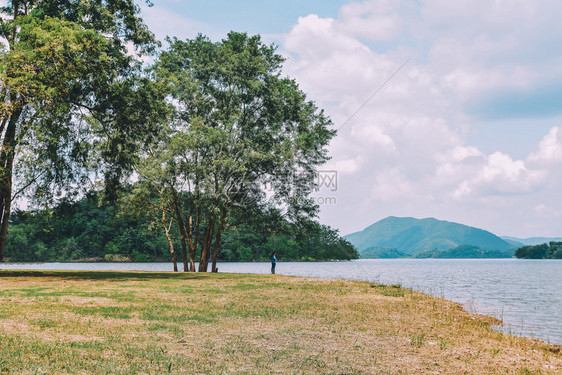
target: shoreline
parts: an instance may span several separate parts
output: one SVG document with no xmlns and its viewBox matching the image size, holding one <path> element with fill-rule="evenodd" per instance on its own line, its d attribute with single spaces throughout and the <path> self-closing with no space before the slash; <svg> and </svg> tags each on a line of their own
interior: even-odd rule
<svg viewBox="0 0 562 375">
<path fill-rule="evenodd" d="M 525 288 L 540 284 L 541 280 L 533 277 L 496 289 L 482 292 L 482 287 L 477 284 L 468 289 L 463 285 L 473 285 L 472 279 L 467 279 L 465 262 L 470 266 L 471 272 L 478 272 L 485 285 L 497 285 L 497 280 L 511 279 L 520 273 L 511 271 L 497 274 L 498 266 L 503 270 L 520 270 L 535 267 L 536 261 L 508 259 L 454 260 L 401 260 L 397 262 L 392 260 L 366 260 L 355 261 L 321 262 L 311 265 L 307 262 L 279 262 L 282 267 L 281 274 L 296 276 L 345 279 L 401 285 L 419 292 L 461 304 L 466 311 L 502 319 L 506 325 L 494 328 L 499 331 L 524 337 L 535 338 L 558 345 L 562 345 L 562 334 L 560 322 L 551 319 L 558 314 L 556 305 L 531 293 L 524 293 Z M 104 262 L 98 263 L 61 263 L 18 263 L 6 264 L 4 269 L 0 263 L 0 269 L 69 270 L 171 272 L 171 262 L 155 263 Z M 247 273 L 248 274 L 269 274 L 269 262 L 232 262 L 219 264 L 219 272 Z M 540 274 L 543 281 L 560 270 L 553 262 L 539 261 L 543 265 L 526 274 L 531 275 Z M 544 293 L 556 293 L 552 288 L 559 284 L 547 284 Z M 483 266 L 487 264 L 487 271 L 482 273 Z M 546 268 L 549 272 L 544 272 L 547 263 L 553 265 Z M 526 308 L 531 304 L 537 308 L 533 309 Z M 435 278 L 435 274 L 443 274 L 440 278 Z"/>
<path fill-rule="evenodd" d="M 31 365 L 48 372 L 100 372 L 107 370 L 113 373 L 157 372 L 183 373 L 187 372 L 210 373 L 396 373 L 538 373 L 553 374 L 562 372 L 562 347 L 536 339 L 509 335 L 493 330 L 491 326 L 500 321 L 492 317 L 468 313 L 460 304 L 399 287 L 359 281 L 275 275 L 110 271 L 38 271 L 0 270 L 0 335 L 2 342 L 0 353 L 4 365 L 14 373 L 31 371 Z M 45 349 L 57 352 L 49 363 L 40 355 Z M 15 352 L 9 350 L 16 344 L 25 349 Z M 84 356 L 96 359 L 85 361 Z"/>
</svg>

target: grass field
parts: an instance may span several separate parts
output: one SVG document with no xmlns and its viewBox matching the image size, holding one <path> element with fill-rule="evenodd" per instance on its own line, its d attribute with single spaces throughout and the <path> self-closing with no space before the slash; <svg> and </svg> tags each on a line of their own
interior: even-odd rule
<svg viewBox="0 0 562 375">
<path fill-rule="evenodd" d="M 139 273 L 134 272 L 0 271 L 0 373 L 21 374 L 90 374 L 266 374 L 270 373 L 291 374 L 562 374 L 562 355 L 560 347 L 532 339 L 505 335 L 490 328 L 496 319 L 467 313 L 458 304 L 404 289 L 398 285 L 390 286 L 351 281 L 301 278 L 276 275 Z"/>
</svg>

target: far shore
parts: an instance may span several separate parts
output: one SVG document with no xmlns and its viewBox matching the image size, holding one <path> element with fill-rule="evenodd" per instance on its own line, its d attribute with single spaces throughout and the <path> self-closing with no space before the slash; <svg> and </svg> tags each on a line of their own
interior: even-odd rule
<svg viewBox="0 0 562 375">
<path fill-rule="evenodd" d="M 191 373 L 214 374 L 226 373 L 383 374 L 405 373 L 444 374 L 558 374 L 562 372 L 562 348 L 536 339 L 512 336 L 493 330 L 492 325 L 502 323 L 494 318 L 468 313 L 459 304 L 405 289 L 398 285 L 386 285 L 355 281 L 267 275 L 208 273 L 80 271 L 38 271 L 0 270 L 0 373 L 101 373 L 124 374 L 151 373 Z"/>
</svg>

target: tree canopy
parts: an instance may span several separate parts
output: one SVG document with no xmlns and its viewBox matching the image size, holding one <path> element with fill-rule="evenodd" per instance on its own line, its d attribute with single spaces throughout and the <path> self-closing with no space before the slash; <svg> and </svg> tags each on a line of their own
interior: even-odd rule
<svg viewBox="0 0 562 375">
<path fill-rule="evenodd" d="M 132 248 L 124 255 L 138 260 L 150 252 L 149 259 L 161 259 L 162 253 L 145 247 L 167 244 L 176 271 L 176 259 L 182 259 L 184 271 L 195 271 L 195 261 L 199 260 L 199 271 L 216 270 L 216 262 L 222 255 L 227 259 L 262 259 L 264 252 L 282 247 L 290 259 L 342 257 L 342 248 L 354 258 L 353 247 L 331 229 L 314 222 L 319 206 L 309 197 L 316 187 L 317 168 L 328 160 L 327 145 L 335 135 L 330 119 L 302 92 L 294 80 L 281 74 L 284 60 L 273 45 L 264 44 L 259 35 L 233 32 L 217 43 L 202 35 L 186 40 L 169 38 L 163 51 L 139 16 L 139 7 L 131 0 L 10 0 L 0 11 L 0 259 L 4 259 L 13 200 L 22 195 L 48 209 L 17 214 L 10 244 L 10 258 L 20 260 L 24 254 L 33 259 L 70 259 L 117 255 L 125 242 Z M 76 234 L 59 210 L 83 207 L 88 208 Z M 119 221 L 135 213 L 141 227 L 160 228 L 166 239 Z M 280 225 L 266 229 L 254 220 L 258 216 Z M 142 66 L 141 56 L 154 54 L 152 66 Z M 120 229 L 125 238 L 113 236 L 108 222 Z M 90 190 L 96 182 L 103 182 L 103 193 Z M 39 232 L 32 236 L 37 225 L 44 225 L 47 237 Z M 131 212 L 125 215 L 117 207 L 125 205 Z M 101 207 L 91 207 L 92 195 Z M 313 254 L 303 255 L 305 243 Z M 121 189 L 134 180 L 128 192 Z M 52 228 L 48 218 L 57 218 Z M 27 240 L 35 244 L 23 249 Z M 22 249 L 19 256 L 12 251 Z"/>
<path fill-rule="evenodd" d="M 155 212 L 149 209 L 137 210 L 131 209 L 134 186 L 130 186 L 122 193 L 122 200 L 100 206 L 101 194 L 92 191 L 76 202 L 64 201 L 47 210 L 15 211 L 11 219 L 11 226 L 6 249 L 6 257 L 12 261 L 32 261 L 59 262 L 84 260 L 93 261 L 169 261 L 168 241 Z M 276 251 L 281 261 L 347 259 L 359 258 L 356 249 L 330 228 L 311 222 L 309 226 L 298 225 L 287 220 L 276 210 L 253 210 L 252 220 L 244 220 L 243 224 L 234 225 L 239 218 L 231 216 L 225 230 L 218 257 L 218 261 L 267 261 L 271 252 Z M 177 248 L 181 247 L 177 225 L 170 228 L 172 243 Z M 178 253 L 176 258 L 182 263 L 182 254 Z M 159 209 L 155 207 L 156 214 Z"/>
<path fill-rule="evenodd" d="M 224 40 L 214 43 L 202 34 L 192 40 L 169 39 L 170 47 L 161 53 L 153 69 L 154 79 L 167 85 L 173 110 L 171 119 L 162 138 L 147 149 L 139 171 L 140 179 L 148 181 L 169 196 L 167 209 L 178 222 L 185 260 L 189 252 L 190 265 L 184 264 L 184 270 L 193 269 L 195 257 L 200 244 L 200 271 L 206 271 L 211 257 L 214 271 L 222 235 L 231 213 L 266 203 L 274 207 L 282 207 L 286 216 L 292 221 L 307 220 L 316 214 L 317 206 L 308 198 L 315 186 L 316 168 L 327 160 L 326 146 L 335 133 L 329 129 L 330 121 L 305 95 L 294 81 L 281 75 L 282 58 L 274 47 L 263 44 L 259 36 L 231 32 Z M 184 203 L 178 198 L 184 192 Z"/>
<path fill-rule="evenodd" d="M 154 50 L 156 44 L 151 33 L 138 16 L 139 9 L 132 0 L 69 0 L 21 1 L 13 0 L 0 9 L 0 142 L 0 261 L 3 257 L 12 202 L 20 193 L 31 192 L 27 195 L 32 199 L 49 198 L 73 193 L 91 176 L 92 166 L 105 166 L 107 180 L 114 178 L 134 151 L 132 138 L 149 133 L 150 116 L 144 105 L 132 110 L 131 105 L 143 98 L 154 99 L 156 90 L 148 87 L 148 81 L 139 78 L 140 66 L 134 54 L 129 52 L 132 46 L 139 54 Z M 98 150 L 106 164 L 92 162 L 92 149 Z M 148 100 L 157 106 L 157 100 Z"/>
<path fill-rule="evenodd" d="M 530 259 L 562 259 L 562 242 L 551 241 L 551 242 L 543 244 L 532 246 L 524 246 L 517 249 L 515 254 L 517 258 Z"/>
</svg>

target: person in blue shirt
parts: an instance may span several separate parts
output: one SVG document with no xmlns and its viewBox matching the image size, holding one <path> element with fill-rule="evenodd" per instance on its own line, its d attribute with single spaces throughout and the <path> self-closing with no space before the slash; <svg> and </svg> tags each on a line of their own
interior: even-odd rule
<svg viewBox="0 0 562 375">
<path fill-rule="evenodd" d="M 271 273 L 274 274 L 275 274 L 276 260 L 277 262 L 276 256 L 276 252 L 273 252 L 270 257 L 271 262 L 272 264 L 271 269 Z"/>
</svg>

